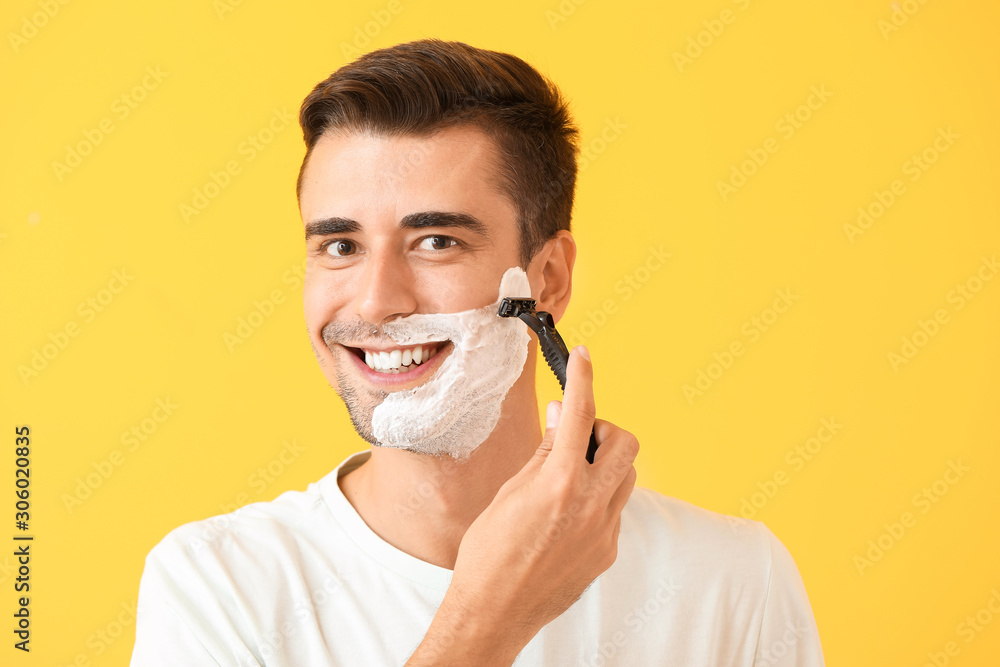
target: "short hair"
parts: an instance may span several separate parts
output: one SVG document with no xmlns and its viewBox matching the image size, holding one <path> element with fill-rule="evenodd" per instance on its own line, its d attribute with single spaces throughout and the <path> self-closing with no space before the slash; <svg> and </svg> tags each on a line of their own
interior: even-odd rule
<svg viewBox="0 0 1000 667">
<path fill-rule="evenodd" d="M 525 269 L 542 245 L 562 228 L 569 231 L 577 172 L 579 133 L 571 118 L 567 104 L 554 84 L 525 62 L 513 55 L 476 48 L 460 42 L 424 39 L 370 52 L 342 67 L 314 87 L 302 103 L 299 118 L 307 148 L 299 173 L 296 192 L 300 198 L 305 167 L 317 141 L 325 132 L 341 130 L 389 135 L 428 136 L 441 129 L 461 125 L 474 125 L 494 141 L 499 160 L 497 174 L 502 192 L 510 198 L 518 217 L 520 265 Z"/>
</svg>

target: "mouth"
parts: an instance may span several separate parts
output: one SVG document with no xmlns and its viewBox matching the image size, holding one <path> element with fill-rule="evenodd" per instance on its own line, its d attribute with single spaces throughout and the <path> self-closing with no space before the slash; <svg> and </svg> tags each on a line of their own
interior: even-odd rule
<svg viewBox="0 0 1000 667">
<path fill-rule="evenodd" d="M 412 389 L 425 382 L 436 373 L 438 369 L 450 355 L 454 344 L 446 340 L 414 345 L 379 348 L 339 346 L 349 353 L 348 357 L 352 361 L 357 373 L 372 386 L 380 391 L 398 391 Z"/>
<path fill-rule="evenodd" d="M 447 346 L 450 341 L 435 341 L 419 345 L 384 348 L 364 348 L 346 347 L 353 355 L 365 363 L 367 367 L 376 373 L 386 375 L 405 374 L 417 369 L 435 358 L 441 350 Z"/>
</svg>

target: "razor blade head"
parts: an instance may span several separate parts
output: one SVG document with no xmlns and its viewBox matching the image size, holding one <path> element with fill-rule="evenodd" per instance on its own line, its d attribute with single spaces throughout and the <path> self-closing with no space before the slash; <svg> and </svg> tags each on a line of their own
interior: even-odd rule
<svg viewBox="0 0 1000 667">
<path fill-rule="evenodd" d="M 507 297 L 502 299 L 499 307 L 498 314 L 501 317 L 518 317 L 523 313 L 534 313 L 536 301 L 533 299 Z"/>
</svg>

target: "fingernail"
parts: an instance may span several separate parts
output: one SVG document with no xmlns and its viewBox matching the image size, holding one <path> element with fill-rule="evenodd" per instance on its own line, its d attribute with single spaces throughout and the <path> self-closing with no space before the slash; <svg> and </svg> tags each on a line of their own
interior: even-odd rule
<svg viewBox="0 0 1000 667">
<path fill-rule="evenodd" d="M 590 353 L 586 346 L 581 345 L 576 348 L 579 354 L 589 361 L 591 361 Z"/>
<path fill-rule="evenodd" d="M 560 412 L 559 409 L 559 403 L 556 401 L 550 401 L 547 406 L 546 413 L 546 428 L 552 428 L 557 424 Z"/>
</svg>

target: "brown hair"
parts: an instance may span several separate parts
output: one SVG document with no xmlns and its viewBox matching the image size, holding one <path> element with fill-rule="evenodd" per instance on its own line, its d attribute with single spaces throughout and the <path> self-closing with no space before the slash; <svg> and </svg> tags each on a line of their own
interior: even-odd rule
<svg viewBox="0 0 1000 667">
<path fill-rule="evenodd" d="M 480 128 L 495 142 L 500 160 L 498 172 L 501 188 L 515 206 L 520 230 L 519 261 L 525 269 L 534 255 L 559 229 L 569 230 L 577 171 L 578 131 L 571 119 L 567 105 L 555 85 L 522 60 L 512 55 L 475 48 L 463 43 L 426 39 L 373 51 L 344 66 L 319 83 L 305 99 L 298 114 L 307 149 L 298 177 L 297 196 L 301 195 L 303 172 L 316 141 L 328 130 L 345 130 L 391 135 L 427 135 L 450 126 L 469 124 Z"/>
</svg>

